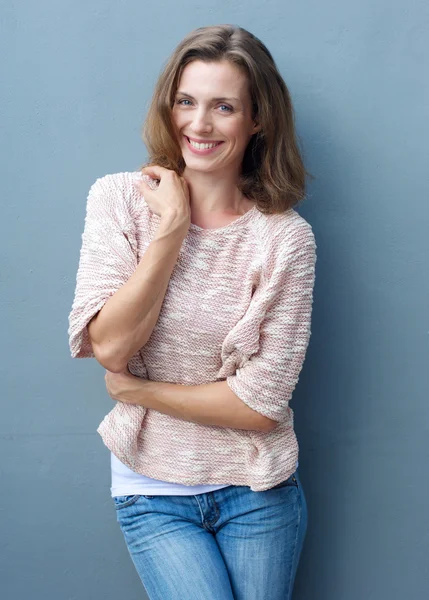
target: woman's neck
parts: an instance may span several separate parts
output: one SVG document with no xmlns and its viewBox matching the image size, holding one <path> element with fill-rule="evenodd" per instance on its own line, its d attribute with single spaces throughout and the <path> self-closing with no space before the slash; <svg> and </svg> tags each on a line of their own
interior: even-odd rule
<svg viewBox="0 0 429 600">
<path fill-rule="evenodd" d="M 198 218 L 204 218 L 204 217 L 228 215 L 235 216 L 244 214 L 253 204 L 249 199 L 244 196 L 237 186 L 238 178 L 235 173 L 230 175 L 213 172 L 206 173 L 197 171 L 190 171 L 185 169 L 183 175 L 188 184 L 190 193 L 191 212 Z"/>
</svg>

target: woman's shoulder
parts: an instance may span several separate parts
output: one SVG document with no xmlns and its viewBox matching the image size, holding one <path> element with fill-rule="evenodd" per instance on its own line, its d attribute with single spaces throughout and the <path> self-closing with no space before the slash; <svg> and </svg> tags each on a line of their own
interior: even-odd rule
<svg viewBox="0 0 429 600">
<path fill-rule="evenodd" d="M 122 171 L 124 172 L 109 173 L 96 179 L 92 185 L 90 191 L 89 196 L 95 196 L 105 209 L 116 213 L 124 218 L 134 218 L 143 211 L 147 210 L 148 206 L 137 186 L 142 177 L 140 171 Z"/>
<path fill-rule="evenodd" d="M 109 173 L 97 178 L 96 181 L 99 181 L 107 185 L 117 186 L 124 187 L 128 187 L 138 180 L 141 179 L 141 175 L 140 171 L 123 171 L 119 172 Z"/>
<path fill-rule="evenodd" d="M 305 270 L 313 269 L 316 262 L 316 246 L 314 234 L 310 223 L 295 210 L 292 208 L 281 214 L 267 215 L 261 214 L 258 225 L 258 233 L 261 261 L 264 273 L 269 279 L 275 273 L 283 273 L 291 267 Z"/>
<path fill-rule="evenodd" d="M 309 243 L 315 245 L 315 240 L 312 225 L 294 209 L 291 208 L 280 214 L 276 214 L 266 215 L 261 212 L 257 224 L 260 240 L 267 251 L 272 250 L 287 253 L 292 249 L 297 248 Z"/>
<path fill-rule="evenodd" d="M 140 179 L 140 172 L 131 172 L 125 171 L 121 172 L 109 173 L 97 178 L 93 184 L 93 188 L 95 186 L 101 188 L 105 191 L 109 191 L 113 193 L 124 192 L 132 189 L 134 183 Z"/>
</svg>

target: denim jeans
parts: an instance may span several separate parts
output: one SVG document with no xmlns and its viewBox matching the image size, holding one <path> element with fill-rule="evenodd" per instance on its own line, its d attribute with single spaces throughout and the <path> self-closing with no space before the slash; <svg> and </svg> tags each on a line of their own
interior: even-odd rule
<svg viewBox="0 0 429 600">
<path fill-rule="evenodd" d="M 151 600 L 291 600 L 295 576 L 307 526 L 307 505 L 297 471 L 285 481 L 266 491 L 253 492 L 248 486 L 231 486 L 203 494 L 184 496 L 155 496 L 135 495 L 114 497 L 118 520 L 130 555 L 148 595 Z"/>
</svg>

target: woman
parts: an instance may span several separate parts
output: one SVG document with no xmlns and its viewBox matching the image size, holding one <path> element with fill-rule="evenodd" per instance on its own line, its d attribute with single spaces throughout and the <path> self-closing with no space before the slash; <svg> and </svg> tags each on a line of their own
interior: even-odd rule
<svg viewBox="0 0 429 600">
<path fill-rule="evenodd" d="M 118 402 L 97 429 L 112 455 L 112 494 L 128 550 L 150 599 L 166 600 L 177 598 L 213 600 L 289 600 L 307 524 L 306 502 L 297 471 L 298 448 L 289 403 L 301 370 L 309 340 L 315 265 L 315 240 L 310 226 L 292 207 L 303 197 L 306 172 L 297 146 L 290 95 L 266 46 L 243 28 L 228 25 L 200 28 L 190 33 L 175 50 L 158 80 L 143 132 L 151 159 L 140 172 L 110 174 L 97 180 L 89 192 L 75 296 L 70 318 L 70 346 L 73 357 L 95 357 L 107 369 L 106 384 L 110 396 Z"/>
</svg>

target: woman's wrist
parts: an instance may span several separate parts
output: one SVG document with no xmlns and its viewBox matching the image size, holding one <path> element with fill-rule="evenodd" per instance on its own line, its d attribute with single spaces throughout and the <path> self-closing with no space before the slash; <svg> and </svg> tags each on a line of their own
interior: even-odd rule
<svg viewBox="0 0 429 600">
<path fill-rule="evenodd" d="M 189 228 L 190 222 L 190 216 L 189 212 L 185 211 L 178 211 L 180 210 L 173 211 L 171 210 L 166 213 L 162 215 L 157 234 L 165 235 L 169 233 L 177 233 L 181 234 L 186 235 Z"/>
</svg>

